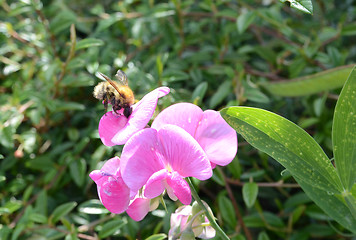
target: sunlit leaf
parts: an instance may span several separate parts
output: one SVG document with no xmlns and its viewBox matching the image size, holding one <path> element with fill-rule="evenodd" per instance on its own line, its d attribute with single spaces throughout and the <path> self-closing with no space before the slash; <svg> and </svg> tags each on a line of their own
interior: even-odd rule
<svg viewBox="0 0 356 240">
<path fill-rule="evenodd" d="M 271 156 L 280 163 L 294 176 L 302 179 L 312 185 L 331 192 L 342 192 L 341 184 L 336 174 L 336 171 L 331 162 L 321 148 L 309 134 L 295 124 L 284 118 L 275 114 L 262 109 L 243 107 L 231 107 L 222 110 L 221 114 L 226 121 L 253 146 Z"/>
<path fill-rule="evenodd" d="M 351 73 L 342 90 L 336 105 L 334 115 L 333 126 L 332 130 L 334 155 L 336 167 L 342 182 L 345 189 L 350 190 L 355 183 L 356 177 L 356 103 L 356 68 L 354 68 Z"/>
<path fill-rule="evenodd" d="M 255 12 L 253 11 L 248 11 L 246 12 L 241 14 L 237 19 L 236 24 L 237 22 L 237 27 L 238 31 L 240 34 L 243 33 L 254 20 L 256 16 Z"/>
<path fill-rule="evenodd" d="M 85 38 L 87 39 L 80 40 L 80 41 L 76 43 L 76 45 L 75 49 L 77 50 L 86 48 L 95 47 L 101 46 L 104 45 L 104 41 L 100 39 L 90 38 Z"/>
<path fill-rule="evenodd" d="M 260 83 L 265 88 L 272 94 L 277 96 L 294 97 L 307 95 L 314 94 L 319 92 L 331 90 L 337 88 L 342 87 L 351 71 L 354 65 L 349 65 L 345 66 L 332 69 L 315 74 L 307 76 L 286 81 L 276 82 Z"/>
<path fill-rule="evenodd" d="M 51 215 L 51 219 L 53 223 L 56 223 L 61 218 L 66 215 L 74 209 L 77 205 L 77 203 L 75 202 L 70 202 L 57 206 Z"/>
<path fill-rule="evenodd" d="M 100 238 L 104 238 L 108 237 L 113 234 L 125 225 L 128 224 L 126 223 L 128 222 L 123 219 L 114 219 L 116 220 L 112 220 L 104 224 L 100 232 L 99 231 L 99 236 Z"/>
<path fill-rule="evenodd" d="M 167 235 L 165 234 L 160 233 L 162 234 L 156 234 L 149 236 L 151 237 L 146 238 L 146 240 L 162 240 L 167 238 Z"/>
<path fill-rule="evenodd" d="M 301 11 L 309 14 L 313 14 L 313 8 L 312 1 L 310 0 L 279 0 L 284 3 L 284 2 L 288 1 L 290 4 L 290 6 Z"/>
<path fill-rule="evenodd" d="M 253 182 L 249 182 L 249 183 L 244 184 L 242 189 L 242 193 L 243 199 L 247 207 L 250 208 L 253 206 L 256 200 L 258 192 L 258 186 L 257 184 Z"/>
</svg>

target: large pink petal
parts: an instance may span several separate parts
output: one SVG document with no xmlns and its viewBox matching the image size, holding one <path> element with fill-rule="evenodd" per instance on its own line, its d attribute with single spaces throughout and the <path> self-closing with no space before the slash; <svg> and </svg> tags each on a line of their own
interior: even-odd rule
<svg viewBox="0 0 356 240">
<path fill-rule="evenodd" d="M 210 161 L 215 164 L 224 166 L 228 164 L 232 161 L 236 154 L 237 150 L 237 135 L 235 130 L 229 126 L 221 116 L 219 112 L 211 110 L 205 111 L 202 119 L 199 125 L 196 133 L 195 138 L 199 143 L 206 153 Z"/>
<path fill-rule="evenodd" d="M 175 171 L 179 173 L 183 177 L 188 177 L 190 176 L 195 177 L 201 180 L 206 180 L 212 176 L 212 171 L 210 163 L 204 151 L 195 139 L 191 135 L 181 128 L 177 126 L 173 125 L 164 125 L 158 132 L 158 134 L 163 150 L 164 157 L 166 161 L 166 168 L 170 167 Z"/>
<path fill-rule="evenodd" d="M 92 171 L 89 175 L 93 181 L 97 183 L 101 178 L 108 176 L 114 176 L 121 177 L 120 172 L 118 172 L 118 171 L 120 167 L 120 160 L 117 156 L 106 161 L 105 163 L 100 170 L 96 170 Z"/>
<path fill-rule="evenodd" d="M 113 137 L 118 134 L 120 134 L 122 129 L 124 128 L 128 121 L 126 117 L 122 115 L 118 115 L 110 111 L 103 115 L 101 119 L 100 119 L 98 131 L 99 131 L 99 135 L 104 145 L 108 146 L 112 146 L 120 144 L 125 144 L 121 142 L 118 143 L 112 141 Z"/>
<path fill-rule="evenodd" d="M 92 171 L 89 175 L 96 183 L 99 197 L 104 206 L 111 212 L 116 213 L 121 213 L 125 211 L 128 206 L 130 199 L 130 190 L 123 181 L 120 174 L 119 170 L 120 166 L 120 160 L 117 156 L 108 160 L 103 166 L 100 170 L 96 170 Z"/>
<path fill-rule="evenodd" d="M 119 169 L 120 165 L 120 161 L 119 157 L 114 157 L 106 161 L 104 165 L 102 166 L 101 171 L 112 175 L 115 175 Z"/>
<path fill-rule="evenodd" d="M 101 186 L 97 185 L 98 187 L 98 191 L 100 199 L 103 204 L 110 212 L 118 214 L 124 212 L 127 208 L 129 204 L 130 198 L 130 190 L 123 181 L 122 178 L 107 177 L 106 176 L 107 180 L 102 182 Z"/>
<path fill-rule="evenodd" d="M 162 152 L 161 147 L 158 141 L 157 135 L 157 131 L 154 129 L 144 129 L 133 135 L 125 145 L 122 152 L 121 159 L 121 166 L 120 166 L 122 177 L 129 188 L 134 191 L 138 191 L 147 181 L 152 174 L 164 168 L 163 164 L 164 160 L 161 153 Z"/>
<path fill-rule="evenodd" d="M 151 199 L 156 197 L 163 193 L 163 192 L 165 188 L 165 182 L 167 175 L 168 174 L 166 169 L 163 169 L 155 173 L 150 177 L 145 186 L 144 195 L 146 197 Z"/>
<path fill-rule="evenodd" d="M 150 207 L 150 199 L 142 198 L 136 198 L 129 206 L 127 210 L 126 211 L 129 216 L 134 220 L 136 221 L 140 221 L 146 216 L 149 211 Z"/>
<path fill-rule="evenodd" d="M 132 106 L 132 114 L 127 118 L 123 115 L 118 115 L 112 112 L 110 112 L 103 116 L 99 124 L 99 133 L 100 137 L 105 145 L 110 146 L 117 145 L 121 145 L 125 144 L 130 137 L 141 129 L 145 128 L 147 124 L 150 120 L 154 112 L 157 105 L 158 98 L 162 97 L 169 93 L 170 89 L 167 87 L 161 87 L 154 90 L 147 94 L 137 103 Z"/>
<path fill-rule="evenodd" d="M 152 124 L 152 128 L 158 129 L 162 128 L 166 124 L 170 124 L 178 126 L 184 129 L 194 137 L 199 122 L 203 116 L 203 111 L 197 106 L 193 104 L 189 103 L 177 103 L 167 108 L 160 113 L 155 119 Z"/>
<path fill-rule="evenodd" d="M 167 182 L 168 184 L 173 190 L 174 195 L 185 205 L 189 205 L 191 202 L 191 193 L 189 185 L 178 173 L 174 172 L 172 173 L 171 173 L 167 179 Z"/>
</svg>

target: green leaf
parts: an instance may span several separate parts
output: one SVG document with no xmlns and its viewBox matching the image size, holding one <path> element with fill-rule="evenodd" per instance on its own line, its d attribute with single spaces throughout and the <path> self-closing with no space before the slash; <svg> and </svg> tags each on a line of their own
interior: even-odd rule
<svg viewBox="0 0 356 240">
<path fill-rule="evenodd" d="M 16 211 L 22 207 L 23 205 L 22 201 L 16 200 L 13 199 L 13 200 L 8 201 L 4 206 L 0 208 L 0 215 L 4 213 L 6 213 L 10 214 Z"/>
<path fill-rule="evenodd" d="M 94 85 L 94 79 L 86 74 L 71 75 L 67 74 L 60 83 L 61 86 L 77 87 L 86 86 L 90 86 Z M 70 63 L 70 66 L 72 66 L 72 60 Z"/>
<path fill-rule="evenodd" d="M 102 214 L 109 213 L 109 212 L 98 199 L 91 199 L 93 200 L 89 200 L 83 203 L 78 206 L 78 210 L 80 213 L 87 214 Z"/>
<path fill-rule="evenodd" d="M 285 203 L 284 208 L 293 208 L 298 206 L 301 205 L 311 202 L 311 200 L 305 193 L 301 192 L 301 193 L 296 194 L 288 198 L 286 202 Z"/>
<path fill-rule="evenodd" d="M 99 233 L 99 237 L 102 239 L 103 238 L 105 238 L 113 234 L 125 225 L 127 224 L 127 221 L 122 219 L 117 219 L 110 221 L 104 224 L 102 228 Z"/>
<path fill-rule="evenodd" d="M 54 168 L 54 164 L 53 160 L 50 156 L 46 155 L 41 155 L 43 156 L 36 157 L 35 159 L 27 161 L 25 164 L 26 167 L 29 168 L 37 170 L 46 171 Z"/>
<path fill-rule="evenodd" d="M 292 222 L 295 223 L 298 221 L 301 216 L 305 211 L 306 207 L 305 205 L 301 205 L 299 206 L 293 211 L 292 216 Z"/>
<path fill-rule="evenodd" d="M 243 199 L 247 207 L 250 208 L 253 206 L 256 200 L 258 192 L 258 186 L 256 183 L 252 182 L 251 182 L 243 185 L 242 191 Z"/>
<path fill-rule="evenodd" d="M 200 83 L 195 89 L 192 95 L 192 100 L 196 105 L 200 105 L 201 102 L 205 95 L 208 88 L 208 84 L 205 80 L 204 82 Z"/>
<path fill-rule="evenodd" d="M 59 102 L 58 100 L 57 104 L 58 104 L 56 109 L 54 110 L 59 111 L 65 111 L 76 110 L 80 111 L 85 110 L 85 106 L 82 104 L 75 102 L 61 102 L 63 101 Z"/>
<path fill-rule="evenodd" d="M 223 176 L 221 171 L 214 169 L 212 179 L 214 181 L 220 185 L 223 186 L 225 186 L 226 183 L 225 182 L 224 176 Z"/>
<path fill-rule="evenodd" d="M 279 0 L 283 3 L 287 1 L 290 2 L 290 6 L 293 8 L 297 9 L 301 11 L 309 14 L 313 14 L 313 8 L 312 1 L 310 0 Z"/>
<path fill-rule="evenodd" d="M 46 190 L 42 190 L 38 195 L 38 197 L 36 201 L 35 207 L 35 211 L 43 215 L 47 215 L 47 207 L 48 199 Z"/>
<path fill-rule="evenodd" d="M 57 207 L 53 212 L 50 217 L 52 221 L 52 223 L 55 223 L 74 209 L 77 205 L 77 203 L 75 202 L 70 202 L 63 204 Z"/>
<path fill-rule="evenodd" d="M 330 193 L 319 189 L 300 179 L 296 178 L 297 181 L 301 186 L 303 190 L 322 210 L 331 217 L 339 223 L 350 230 L 352 232 L 356 234 L 356 220 L 353 216 L 349 209 L 346 205 L 345 202 L 340 195 Z"/>
<path fill-rule="evenodd" d="M 225 81 L 225 82 L 221 84 L 213 96 L 211 97 L 209 105 L 209 108 L 213 109 L 221 103 L 227 96 L 231 91 L 231 81 Z"/>
<path fill-rule="evenodd" d="M 17 240 L 23 230 L 25 229 L 26 225 L 23 223 L 18 223 L 20 224 L 16 224 L 16 226 L 14 230 L 13 231 L 12 235 L 11 240 Z"/>
<path fill-rule="evenodd" d="M 247 227 L 263 227 L 265 226 L 265 222 L 269 224 L 271 226 L 280 228 L 280 229 L 284 227 L 284 224 L 280 217 L 276 215 L 269 212 L 263 212 L 262 215 L 264 216 L 261 216 L 260 217 L 260 213 L 254 213 L 250 215 L 243 218 L 244 221 Z M 264 218 L 262 219 L 261 217 L 262 217 Z"/>
<path fill-rule="evenodd" d="M 104 19 L 99 21 L 98 24 L 97 29 L 96 27 L 95 33 L 98 33 L 104 30 L 112 25 L 117 22 L 123 19 L 124 17 L 125 16 L 121 13 L 114 13 L 116 14 L 108 15 L 110 16 Z"/>
<path fill-rule="evenodd" d="M 270 239 L 265 231 L 261 232 L 260 233 L 258 236 L 258 239 L 256 240 L 269 240 Z"/>
<path fill-rule="evenodd" d="M 67 11 L 59 11 L 59 12 L 50 23 L 50 28 L 52 33 L 55 35 L 59 33 L 64 30 L 68 29 L 70 26 L 76 22 L 76 16 L 74 12 L 65 10 Z"/>
<path fill-rule="evenodd" d="M 104 45 L 104 41 L 100 39 L 92 38 L 88 38 L 81 40 L 78 42 L 76 44 L 75 50 L 83 49 L 85 48 L 96 47 Z"/>
<path fill-rule="evenodd" d="M 29 217 L 31 221 L 38 223 L 40 223 L 45 224 L 47 221 L 47 217 L 41 214 L 37 213 L 32 213 Z"/>
<path fill-rule="evenodd" d="M 253 88 L 249 86 L 247 87 L 245 87 L 245 92 L 244 94 L 247 99 L 254 102 L 261 103 L 269 103 L 270 101 L 268 97 L 258 89 L 257 88 Z"/>
<path fill-rule="evenodd" d="M 162 79 L 165 81 L 172 82 L 186 80 L 190 78 L 189 74 L 186 73 L 182 71 L 173 69 L 167 69 L 169 70 L 165 70 L 162 75 Z"/>
<path fill-rule="evenodd" d="M 237 19 L 236 23 L 237 25 L 238 32 L 241 34 L 245 31 L 254 20 L 256 16 L 255 12 L 253 11 L 249 11 L 242 13 Z"/>
<path fill-rule="evenodd" d="M 222 110 L 221 114 L 224 119 L 254 147 L 266 153 L 276 160 L 281 164 L 295 177 L 302 179 L 311 185 L 330 192 L 342 192 L 341 184 L 335 169 L 322 149 L 311 136 L 298 126 L 286 119 L 273 113 L 261 109 L 245 107 L 230 107 Z"/>
<path fill-rule="evenodd" d="M 240 163 L 236 157 L 231 163 L 227 165 L 227 167 L 229 171 L 235 179 L 239 179 L 241 175 L 241 171 L 242 171 Z"/>
<path fill-rule="evenodd" d="M 302 96 L 330 90 L 337 88 L 342 87 L 351 71 L 354 65 L 348 65 L 336 68 L 335 68 L 315 74 L 307 76 L 286 81 L 277 82 L 273 83 L 267 82 L 261 84 L 261 86 L 268 90 L 271 94 L 279 96 L 292 97 Z"/>
<path fill-rule="evenodd" d="M 236 215 L 233 206 L 231 202 L 227 197 L 222 194 L 221 193 L 218 197 L 218 203 L 219 209 L 221 213 L 223 219 L 229 226 L 233 228 L 236 226 L 237 222 Z"/>
<path fill-rule="evenodd" d="M 334 155 L 336 167 L 338 173 L 345 189 L 350 191 L 356 180 L 356 136 L 356 66 L 352 71 L 341 92 L 335 108 L 332 132 L 332 136 Z"/>
<path fill-rule="evenodd" d="M 151 237 L 146 238 L 146 240 L 162 240 L 168 237 L 166 236 L 168 235 L 161 233 L 160 234 L 156 234 L 149 236 Z"/>
<path fill-rule="evenodd" d="M 70 163 L 69 168 L 71 176 L 77 186 L 81 187 L 83 185 L 86 178 L 86 171 L 87 167 L 86 162 L 84 159 L 77 159 L 79 160 L 75 160 Z"/>
</svg>

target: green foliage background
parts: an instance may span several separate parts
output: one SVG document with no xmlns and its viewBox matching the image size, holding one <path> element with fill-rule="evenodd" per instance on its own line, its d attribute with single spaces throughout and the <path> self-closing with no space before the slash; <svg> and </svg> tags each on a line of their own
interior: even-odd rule
<svg viewBox="0 0 356 240">
<path fill-rule="evenodd" d="M 126 72 L 137 99 L 158 86 L 169 86 L 172 92 L 159 101 L 157 112 L 176 102 L 192 102 L 204 109 L 220 109 L 226 106 L 240 105 L 263 108 L 281 115 L 301 126 L 322 146 L 328 156 L 332 159 L 331 127 L 334 108 L 340 89 L 352 68 L 356 53 L 356 11 L 354 1 L 313 1 L 314 14 L 308 15 L 289 7 L 287 3 L 272 0 L 256 1 L 203 0 L 197 1 L 79 1 L 0 0 L 0 235 L 0 239 L 143 239 L 155 234 L 168 233 L 170 213 L 176 209 L 179 203 L 167 201 L 168 213 L 161 208 L 137 224 L 125 215 L 112 215 L 103 207 L 98 199 L 95 186 L 88 176 L 90 171 L 100 168 L 105 160 L 120 154 L 122 147 L 104 147 L 98 137 L 97 128 L 99 120 L 104 112 L 102 104 L 92 97 L 93 86 L 100 81 L 95 75 L 98 71 L 112 77 L 119 68 Z M 203 199 L 211 206 L 220 225 L 232 239 L 348 239 L 348 232 L 317 207 L 302 191 L 287 171 L 267 155 L 256 150 L 239 137 L 238 157 L 228 166 L 216 169 L 212 180 L 196 184 Z M 257 182 L 244 186 L 245 198 L 241 187 L 248 182 Z"/>
</svg>

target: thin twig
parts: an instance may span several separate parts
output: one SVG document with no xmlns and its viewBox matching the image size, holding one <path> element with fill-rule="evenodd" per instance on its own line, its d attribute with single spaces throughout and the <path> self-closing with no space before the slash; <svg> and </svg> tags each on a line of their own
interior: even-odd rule
<svg viewBox="0 0 356 240">
<path fill-rule="evenodd" d="M 56 50 L 56 39 L 54 35 L 51 31 L 49 27 L 49 25 L 48 21 L 41 10 L 39 9 L 35 9 L 36 12 L 40 18 L 46 30 L 50 37 L 51 46 L 53 51 L 54 56 L 57 57 L 58 57 Z"/>
<path fill-rule="evenodd" d="M 254 239 L 253 238 L 250 231 L 249 230 L 246 226 L 243 220 L 242 216 L 240 212 L 239 207 L 228 182 L 226 181 L 227 179 L 221 168 L 217 167 L 217 169 L 222 175 L 226 184 L 225 183 L 225 187 L 233 205 L 235 212 L 236 215 L 238 219 L 239 223 L 244 231 L 247 239 L 250 240 Z"/>
<path fill-rule="evenodd" d="M 82 225 L 78 227 L 78 231 L 81 232 L 86 232 L 90 230 L 97 225 L 106 221 L 113 218 L 115 215 L 113 214 L 111 214 L 105 217 L 94 221 L 89 223 L 89 224 Z"/>
<path fill-rule="evenodd" d="M 271 182 L 255 183 L 260 187 L 265 187 L 282 188 L 301 188 L 299 184 L 288 183 L 284 183 L 281 181 L 277 182 Z M 245 182 L 241 182 L 238 180 L 232 179 L 227 177 L 226 182 L 237 186 L 242 186 L 247 183 Z"/>
<path fill-rule="evenodd" d="M 60 83 L 63 79 L 67 69 L 67 67 L 69 63 L 74 56 L 75 52 L 76 40 L 76 33 L 74 24 L 72 24 L 70 28 L 70 33 L 71 45 L 69 53 L 66 60 L 62 65 L 62 69 L 60 75 L 55 83 L 55 91 L 54 98 L 56 98 L 59 94 L 59 85 Z"/>
<path fill-rule="evenodd" d="M 278 76 L 278 75 L 271 73 L 263 72 L 253 69 L 249 64 L 245 63 L 244 66 L 245 71 L 250 74 L 256 76 L 264 77 L 272 80 L 279 81 L 285 80 L 287 79 Z"/>
</svg>

